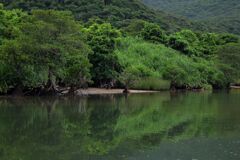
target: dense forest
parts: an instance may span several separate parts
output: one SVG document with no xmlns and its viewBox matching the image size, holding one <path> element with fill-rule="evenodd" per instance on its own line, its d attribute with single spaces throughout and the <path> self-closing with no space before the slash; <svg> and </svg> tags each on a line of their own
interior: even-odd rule
<svg viewBox="0 0 240 160">
<path fill-rule="evenodd" d="M 127 92 L 129 88 L 159 90 L 166 89 L 196 89 L 227 88 L 232 83 L 239 83 L 240 77 L 240 50 L 239 37 L 235 35 L 226 33 L 209 33 L 208 27 L 169 15 L 160 11 L 152 11 L 139 1 L 115 0 L 105 0 L 101 1 L 95 0 L 57 0 L 53 1 L 25 0 L 16 0 L 12 1 L 0 0 L 4 4 L 0 6 L 0 94 L 30 95 L 60 94 L 64 93 L 74 94 L 76 90 L 90 86 L 107 88 L 118 87 L 125 87 Z"/>
<path fill-rule="evenodd" d="M 46 9 L 63 10 L 67 10 L 71 11 L 76 19 L 81 21 L 86 22 L 90 19 L 97 17 L 101 19 L 111 23 L 113 25 L 118 28 L 127 26 L 133 19 L 139 19 L 157 23 L 163 28 L 169 31 L 175 31 L 181 28 L 204 29 L 208 28 L 206 26 L 202 26 L 196 25 L 190 21 L 183 18 L 176 18 L 176 17 L 161 11 L 154 11 L 144 5 L 138 0 L 87 0 L 28 0 L 0 0 L 0 3 L 3 3 L 7 9 L 22 9 L 25 11 L 30 11 L 33 9 Z"/>
<path fill-rule="evenodd" d="M 213 30 L 220 32 L 230 32 L 236 34 L 240 34 L 240 5 L 239 0 L 184 0 L 142 0 L 144 3 L 156 9 L 159 9 L 165 11 L 183 16 L 191 19 L 192 20 L 207 24 L 209 27 L 210 25 Z"/>
</svg>

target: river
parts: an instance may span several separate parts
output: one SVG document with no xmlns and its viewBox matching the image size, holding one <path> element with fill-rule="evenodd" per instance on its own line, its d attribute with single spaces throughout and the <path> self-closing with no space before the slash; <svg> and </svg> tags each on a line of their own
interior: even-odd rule
<svg viewBox="0 0 240 160">
<path fill-rule="evenodd" d="M 240 91 L 222 91 L 220 92 L 182 92 L 172 93 L 168 92 L 124 95 L 107 95 L 69 98 L 67 97 L 50 97 L 0 98 L 0 160 L 148 160 L 240 160 Z"/>
</svg>

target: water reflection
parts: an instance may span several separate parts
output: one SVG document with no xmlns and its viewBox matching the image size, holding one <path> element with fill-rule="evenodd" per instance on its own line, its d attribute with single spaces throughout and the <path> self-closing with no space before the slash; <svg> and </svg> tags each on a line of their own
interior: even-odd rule
<svg viewBox="0 0 240 160">
<path fill-rule="evenodd" d="M 3 160 L 56 160 L 61 159 L 65 160 L 90 159 L 156 159 L 160 157 L 163 159 L 191 159 L 204 158 L 200 155 L 212 154 L 204 149 L 204 145 L 211 146 L 214 151 L 215 158 L 210 156 L 211 160 L 216 159 L 240 159 L 240 151 L 235 151 L 234 149 L 240 147 L 240 92 L 192 93 L 187 92 L 181 93 L 173 93 L 165 92 L 154 94 L 137 94 L 126 97 L 121 95 L 99 96 L 67 98 L 66 97 L 58 98 L 0 98 L 0 159 Z M 165 154 L 172 150 L 176 154 Z M 234 150 L 228 152 L 226 146 Z M 193 151 L 192 147 L 196 148 L 197 152 Z M 189 149 L 184 151 L 183 147 Z M 222 150 L 226 150 L 225 154 Z"/>
</svg>

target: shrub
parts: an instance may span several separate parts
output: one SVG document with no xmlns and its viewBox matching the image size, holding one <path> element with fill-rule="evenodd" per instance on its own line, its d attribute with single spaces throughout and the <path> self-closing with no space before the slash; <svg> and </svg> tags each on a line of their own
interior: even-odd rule
<svg viewBox="0 0 240 160">
<path fill-rule="evenodd" d="M 147 85 L 141 88 L 151 88 L 150 82 L 156 84 L 158 84 L 153 81 L 161 80 L 166 80 L 171 82 L 172 87 L 182 88 L 186 88 L 190 89 L 193 88 L 204 88 L 210 84 L 216 84 L 222 72 L 216 67 L 216 63 L 212 60 L 206 60 L 202 58 L 195 58 L 184 55 L 176 51 L 161 44 L 154 44 L 143 41 L 144 40 L 129 37 L 120 39 L 117 44 L 117 48 L 115 52 L 118 57 L 119 62 L 123 68 L 133 67 L 138 68 L 139 74 L 138 72 L 139 79 L 133 86 L 136 88 Z M 157 85 L 156 89 L 157 88 L 162 88 Z"/>
<path fill-rule="evenodd" d="M 240 44 L 237 44 L 231 43 L 226 45 L 225 45 L 219 48 L 217 52 L 218 57 L 219 61 L 219 67 L 222 71 L 224 74 L 224 76 L 223 76 L 227 84 L 228 83 L 233 83 L 240 79 Z"/>
<path fill-rule="evenodd" d="M 151 77 L 147 78 L 143 78 L 136 81 L 131 88 L 135 89 L 144 90 L 157 90 L 155 91 L 164 90 L 169 90 L 170 88 L 170 81 L 166 80 L 164 80 L 161 78 L 154 78 Z"/>
<path fill-rule="evenodd" d="M 143 29 L 142 28 L 141 34 L 144 40 L 147 40 L 155 43 L 156 42 L 165 44 L 163 43 L 165 43 L 167 38 L 166 39 L 166 35 L 165 32 L 161 29 L 159 25 L 152 23 L 148 23 L 146 22 Z"/>
</svg>

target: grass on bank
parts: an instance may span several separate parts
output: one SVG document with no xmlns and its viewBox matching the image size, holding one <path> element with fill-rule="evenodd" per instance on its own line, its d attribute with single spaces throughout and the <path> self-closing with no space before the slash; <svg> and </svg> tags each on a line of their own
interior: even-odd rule
<svg viewBox="0 0 240 160">
<path fill-rule="evenodd" d="M 153 90 L 157 91 L 162 90 L 169 90 L 170 88 L 170 81 L 157 78 L 142 78 L 144 79 L 137 80 L 131 88 L 133 89 L 144 90 Z"/>
<path fill-rule="evenodd" d="M 213 60 L 208 61 L 202 58 L 194 57 L 190 57 L 183 54 L 177 51 L 165 46 L 161 44 L 155 44 L 144 41 L 138 38 L 128 37 L 119 39 L 115 52 L 121 65 L 125 68 L 134 68 L 134 75 L 137 71 L 138 78 L 139 77 L 135 84 L 132 87 L 135 89 L 148 89 L 159 90 L 170 88 L 170 83 L 175 85 L 177 87 L 184 87 L 189 89 L 202 88 L 209 88 L 210 83 L 218 83 L 221 79 L 223 75 L 220 72 L 216 66 Z"/>
</svg>

